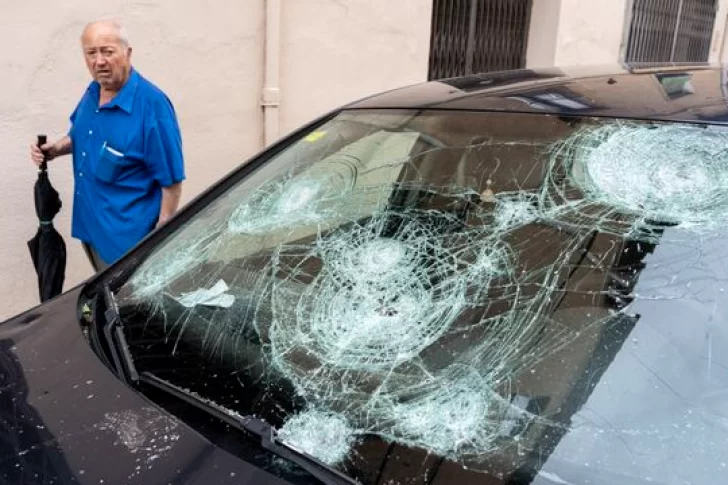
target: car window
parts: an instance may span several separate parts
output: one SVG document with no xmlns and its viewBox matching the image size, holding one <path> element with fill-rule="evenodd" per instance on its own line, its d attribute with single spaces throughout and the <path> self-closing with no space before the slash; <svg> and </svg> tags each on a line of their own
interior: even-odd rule
<svg viewBox="0 0 728 485">
<path fill-rule="evenodd" d="M 723 127 L 548 115 L 427 110 L 349 110 L 308 131 L 198 213 L 143 261 L 117 293 L 131 352 L 140 370 L 152 372 L 239 414 L 255 414 L 276 426 L 280 439 L 365 483 L 479 483 L 485 475 L 509 483 L 613 483 L 713 484 L 728 471 L 728 329 L 725 284 L 728 279 L 728 134 Z"/>
</svg>

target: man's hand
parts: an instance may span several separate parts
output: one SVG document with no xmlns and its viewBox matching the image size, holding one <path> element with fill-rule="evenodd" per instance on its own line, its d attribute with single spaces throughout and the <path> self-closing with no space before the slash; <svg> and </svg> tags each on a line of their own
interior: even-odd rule
<svg viewBox="0 0 728 485">
<path fill-rule="evenodd" d="M 51 143 L 47 143 L 38 148 L 38 144 L 33 143 L 30 147 L 31 151 L 31 158 L 33 162 L 36 166 L 40 166 L 44 159 L 49 160 L 53 158 L 50 153 Z"/>
<path fill-rule="evenodd" d="M 70 137 L 66 136 L 53 143 L 47 143 L 39 147 L 38 147 L 36 142 L 31 144 L 31 159 L 36 166 L 40 166 L 44 159 L 49 161 L 59 156 L 70 153 L 72 148 L 72 143 Z"/>
</svg>

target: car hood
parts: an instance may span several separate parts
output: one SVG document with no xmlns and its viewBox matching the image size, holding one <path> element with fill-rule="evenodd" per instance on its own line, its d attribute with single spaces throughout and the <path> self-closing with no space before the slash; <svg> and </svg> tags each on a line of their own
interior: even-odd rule
<svg viewBox="0 0 728 485">
<path fill-rule="evenodd" d="M 80 287 L 48 303 L 0 324 L 0 483 L 39 484 L 130 484 L 134 483 L 276 484 L 287 483 L 215 446 L 202 436 L 121 382 L 100 361 L 89 346 L 76 319 Z"/>
</svg>

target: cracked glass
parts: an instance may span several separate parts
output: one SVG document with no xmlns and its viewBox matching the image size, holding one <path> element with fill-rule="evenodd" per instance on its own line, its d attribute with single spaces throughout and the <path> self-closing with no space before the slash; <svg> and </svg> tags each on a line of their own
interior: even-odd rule
<svg viewBox="0 0 728 485">
<path fill-rule="evenodd" d="M 218 197 L 152 252 L 116 294 L 131 351 L 139 371 L 150 371 L 237 414 L 258 416 L 276 426 L 278 439 L 366 484 L 385 483 L 591 483 L 713 484 L 728 473 L 728 329 L 725 284 L 728 279 L 728 131 L 718 126 L 547 115 L 426 110 L 349 110 L 339 114 L 296 139 Z"/>
</svg>

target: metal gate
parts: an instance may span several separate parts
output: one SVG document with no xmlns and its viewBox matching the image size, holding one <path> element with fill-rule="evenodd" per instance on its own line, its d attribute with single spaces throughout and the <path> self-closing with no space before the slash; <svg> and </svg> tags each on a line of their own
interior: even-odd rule
<svg viewBox="0 0 728 485">
<path fill-rule="evenodd" d="M 429 79 L 439 79 L 481 72 L 524 67 L 531 9 L 531 0 L 433 0 L 433 10 L 429 70 Z"/>
<path fill-rule="evenodd" d="M 716 0 L 633 0 L 632 16 L 625 61 L 632 64 L 641 63 L 707 62 L 716 14 Z"/>
</svg>

